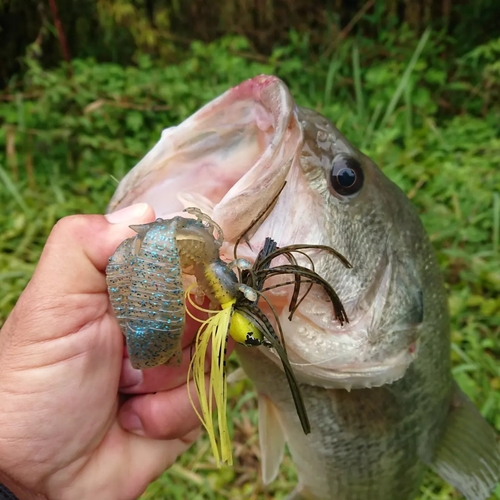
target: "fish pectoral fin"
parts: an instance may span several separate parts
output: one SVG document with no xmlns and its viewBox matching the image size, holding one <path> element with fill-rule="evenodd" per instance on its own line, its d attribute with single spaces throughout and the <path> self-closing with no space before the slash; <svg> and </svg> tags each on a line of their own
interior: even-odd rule
<svg viewBox="0 0 500 500">
<path fill-rule="evenodd" d="M 460 491 L 469 500 L 487 500 L 500 479 L 500 446 L 495 432 L 472 403 L 459 388 L 455 387 L 446 427 L 443 435 L 435 451 L 433 459 L 428 465 L 445 480 Z"/>
<path fill-rule="evenodd" d="M 239 367 L 234 371 L 227 375 L 227 382 L 228 384 L 232 384 L 240 382 L 247 379 L 248 377 L 242 367 Z"/>
<path fill-rule="evenodd" d="M 285 442 L 285 436 L 283 428 L 279 418 L 278 410 L 267 396 L 259 395 L 258 403 L 259 415 L 259 441 L 261 453 L 261 462 L 262 478 L 264 485 L 270 484 L 277 477 L 284 454 Z"/>
</svg>

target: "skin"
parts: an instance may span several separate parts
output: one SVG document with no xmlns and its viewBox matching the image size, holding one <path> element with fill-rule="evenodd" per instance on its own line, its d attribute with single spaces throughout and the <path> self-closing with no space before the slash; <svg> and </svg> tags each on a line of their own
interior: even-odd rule
<svg viewBox="0 0 500 500">
<path fill-rule="evenodd" d="M 177 368 L 162 366 L 144 372 L 132 369 L 123 346 L 123 336 L 113 315 L 108 297 L 104 271 L 109 257 L 121 241 L 134 234 L 127 225 L 151 222 L 156 218 L 153 211 L 147 204 L 137 204 L 106 218 L 98 215 L 81 215 L 64 218 L 56 224 L 47 241 L 35 273 L 0 332 L 0 480 L 21 498 L 94 499 L 134 499 L 141 495 L 147 485 L 164 472 L 198 437 L 200 424 L 188 399 L 186 383 L 190 346 L 198 326 L 189 321 L 183 341 L 183 364 Z"/>
</svg>

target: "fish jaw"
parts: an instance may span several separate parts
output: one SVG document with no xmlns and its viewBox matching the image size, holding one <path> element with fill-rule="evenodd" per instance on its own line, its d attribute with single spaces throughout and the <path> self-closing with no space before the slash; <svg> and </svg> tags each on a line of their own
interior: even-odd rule
<svg viewBox="0 0 500 500">
<path fill-rule="evenodd" d="M 269 291 L 266 295 L 278 316 L 285 340 L 288 357 L 297 379 L 303 383 L 329 389 L 356 389 L 376 387 L 392 383 L 402 378 L 418 355 L 422 326 L 421 317 L 411 312 L 406 312 L 399 318 L 392 317 L 392 323 L 386 323 L 382 320 L 391 288 L 390 282 L 398 281 L 398 276 L 393 273 L 393 267 L 389 264 L 380 275 L 378 282 L 369 290 L 367 300 L 360 299 L 351 309 L 350 322 L 342 324 L 337 320 L 331 303 L 320 286 L 315 284 L 290 321 L 288 307 L 292 293 L 289 286 Z M 278 365 L 282 363 L 273 349 L 261 348 L 262 353 Z M 262 307 L 272 321 L 273 314 L 264 303 Z"/>
<path fill-rule="evenodd" d="M 274 197 L 282 186 L 293 163 L 298 156 L 302 143 L 302 132 L 293 99 L 286 85 L 274 76 L 261 75 L 244 82 L 226 92 L 205 106 L 178 126 L 165 129 L 159 141 L 120 183 L 108 207 L 111 212 L 137 202 L 147 202 L 153 207 L 158 217 L 164 218 L 189 206 L 197 206 L 210 215 L 224 228 L 226 240 L 235 240 L 259 213 Z"/>
</svg>

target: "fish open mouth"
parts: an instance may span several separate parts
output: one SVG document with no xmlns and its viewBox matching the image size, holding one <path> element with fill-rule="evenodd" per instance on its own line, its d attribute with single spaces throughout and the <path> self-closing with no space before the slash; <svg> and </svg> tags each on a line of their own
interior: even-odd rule
<svg viewBox="0 0 500 500">
<path fill-rule="evenodd" d="M 270 203 L 287 182 L 272 211 L 251 239 L 251 247 L 240 245 L 239 257 L 253 260 L 268 236 L 276 240 L 279 247 L 295 244 L 328 244 L 325 234 L 327 208 L 321 196 L 312 189 L 301 168 L 300 157 L 304 142 L 304 133 L 295 103 L 287 86 L 278 77 L 261 75 L 236 86 L 205 106 L 178 126 L 165 129 L 159 141 L 120 183 L 108 207 L 109 212 L 140 202 L 151 204 L 158 218 L 170 218 L 191 205 L 201 209 L 222 227 L 225 242 L 220 252 L 224 259 L 231 260 L 234 243 Z M 296 317 L 304 316 L 300 310 L 309 308 L 320 319 L 315 327 L 309 327 L 310 321 L 304 321 L 304 327 L 297 325 L 301 321 L 283 325 L 294 368 L 304 377 L 310 376 L 321 385 L 334 378 L 339 385 L 356 378 L 362 386 L 379 385 L 400 377 L 410 361 L 408 354 L 396 356 L 389 366 L 365 364 L 367 360 L 359 355 L 359 349 L 367 346 L 367 337 L 361 332 L 352 330 L 335 320 L 331 305 L 323 296 L 313 294 L 297 312 Z M 286 309 L 290 291 L 282 289 L 284 293 L 271 292 L 283 323 L 288 323 Z M 309 355 L 311 349 L 320 350 L 326 358 L 320 362 Z M 326 339 L 328 343 L 316 348 L 310 338 Z M 297 344 L 292 337 L 301 338 Z M 341 299 L 343 290 L 337 290 Z"/>
<path fill-rule="evenodd" d="M 294 101 L 286 85 L 276 77 L 261 75 L 232 88 L 215 100 L 206 105 L 180 125 L 164 130 L 160 140 L 153 148 L 122 181 L 111 201 L 108 210 L 113 211 L 137 202 L 146 202 L 154 208 L 157 216 L 164 218 L 189 206 L 196 206 L 210 215 L 223 227 L 226 240 L 234 240 L 247 227 L 262 208 L 262 193 L 270 200 L 283 185 L 301 142 L 302 133 L 296 118 Z M 254 202 L 259 192 L 259 203 Z"/>
</svg>

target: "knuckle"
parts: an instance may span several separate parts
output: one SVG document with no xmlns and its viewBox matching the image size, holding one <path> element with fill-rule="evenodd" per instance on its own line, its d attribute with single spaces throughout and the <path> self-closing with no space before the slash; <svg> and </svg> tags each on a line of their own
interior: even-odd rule
<svg viewBox="0 0 500 500">
<path fill-rule="evenodd" d="M 90 226 L 91 222 L 92 216 L 84 215 L 71 215 L 63 218 L 58 221 L 53 228 L 49 237 L 49 241 L 61 238 L 80 233 Z"/>
<path fill-rule="evenodd" d="M 153 438 L 166 439 L 171 439 L 177 436 L 179 430 L 184 428 L 188 419 L 187 415 L 182 415 L 181 405 L 176 401 L 171 399 L 172 393 L 168 394 L 168 398 L 165 397 L 167 393 L 152 394 L 147 396 L 148 400 L 143 416 L 143 423 L 146 433 Z"/>
<path fill-rule="evenodd" d="M 153 435 L 158 438 L 167 438 L 171 436 L 172 431 L 176 426 L 176 422 L 178 422 L 177 416 L 177 412 L 174 407 L 169 407 L 166 413 L 165 404 L 162 404 L 162 398 L 155 398 L 153 394 L 149 406 L 149 419 L 150 426 L 148 430 Z M 168 416 L 165 414 L 168 413 Z"/>
<path fill-rule="evenodd" d="M 31 344 L 36 341 L 43 341 L 52 332 L 52 328 L 46 329 L 47 317 L 52 321 L 58 322 L 63 316 L 67 301 L 62 297 L 47 297 L 42 294 L 33 293 L 33 286 L 23 292 L 14 308 L 9 316 L 5 325 L 5 338 L 10 337 L 9 345 L 13 347 L 18 347 Z"/>
</svg>

